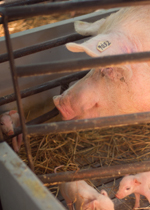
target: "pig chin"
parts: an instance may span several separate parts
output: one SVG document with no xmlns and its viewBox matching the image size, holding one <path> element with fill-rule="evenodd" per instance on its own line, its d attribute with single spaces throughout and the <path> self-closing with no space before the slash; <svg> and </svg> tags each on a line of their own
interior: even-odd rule
<svg viewBox="0 0 150 210">
<path fill-rule="evenodd" d="M 60 113 L 62 118 L 62 120 L 69 120 L 73 119 L 76 115 L 74 114 L 72 110 L 66 109 L 66 106 L 65 108 L 59 105 L 57 106 L 56 106 Z"/>
</svg>

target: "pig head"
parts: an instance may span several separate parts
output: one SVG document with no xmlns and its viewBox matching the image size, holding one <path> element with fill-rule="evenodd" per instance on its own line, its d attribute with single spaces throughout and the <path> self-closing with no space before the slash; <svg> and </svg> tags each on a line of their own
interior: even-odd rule
<svg viewBox="0 0 150 210">
<path fill-rule="evenodd" d="M 80 119 L 123 114 L 146 111 L 150 111 L 150 62 L 145 62 L 143 63 L 127 64 L 115 66 L 109 66 L 105 68 L 100 67 L 92 70 L 83 78 L 70 87 L 70 88 L 62 93 L 62 95 L 54 96 L 54 103 L 60 112 L 63 120 Z M 73 43 L 69 43 L 66 45 L 67 49 L 73 52 L 84 52 L 93 57 L 100 57 L 108 55 L 112 55 L 144 51 L 150 51 L 150 44 L 149 40 L 150 36 L 150 13 L 149 15 L 150 6 L 146 5 L 147 6 L 140 6 L 122 9 L 106 18 L 95 22 L 96 23 L 88 23 L 80 21 L 75 22 L 75 30 L 82 35 L 93 35 L 95 36 L 81 44 Z"/>
<path fill-rule="evenodd" d="M 3 133 L 4 134 L 7 136 L 10 136 L 14 134 L 14 130 L 15 128 L 20 126 L 20 122 L 19 115 L 16 110 L 13 110 L 6 112 L 1 115 L 0 118 L 0 126 Z M 12 140 L 12 145 L 15 152 L 19 152 L 20 146 L 21 148 L 22 140 L 22 134 L 20 134 L 16 137 L 13 137 Z"/>
</svg>

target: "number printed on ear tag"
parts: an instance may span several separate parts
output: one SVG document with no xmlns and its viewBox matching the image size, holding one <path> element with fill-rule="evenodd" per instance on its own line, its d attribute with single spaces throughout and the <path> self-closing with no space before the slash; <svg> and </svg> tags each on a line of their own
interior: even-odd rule
<svg viewBox="0 0 150 210">
<path fill-rule="evenodd" d="M 98 41 L 97 50 L 101 52 L 102 52 L 111 46 L 111 42 L 107 41 L 100 41 L 99 43 Z"/>
</svg>

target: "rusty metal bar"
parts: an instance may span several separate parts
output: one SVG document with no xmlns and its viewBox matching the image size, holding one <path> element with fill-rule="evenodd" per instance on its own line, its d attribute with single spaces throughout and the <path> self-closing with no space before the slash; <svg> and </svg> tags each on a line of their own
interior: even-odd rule
<svg viewBox="0 0 150 210">
<path fill-rule="evenodd" d="M 129 114 L 123 115 L 119 115 L 104 117 L 90 119 L 80 120 L 72 120 L 56 122 L 39 125 L 35 125 L 27 126 L 27 133 L 30 134 L 35 134 L 33 133 L 40 134 L 60 133 L 74 132 L 84 130 L 97 129 L 110 127 L 114 127 L 130 125 L 142 123 L 149 123 L 150 121 L 150 112 L 143 112 L 139 113 Z"/>
<path fill-rule="evenodd" d="M 68 35 L 64 36 L 54 39 L 47 41 L 34 45 L 27 47 L 22 49 L 16 50 L 13 52 L 14 58 L 20 58 L 20 57 L 32 54 L 38 52 L 55 47 L 65 44 L 68 42 L 72 41 L 76 41 L 82 39 L 86 37 L 89 37 L 87 36 L 83 36 L 76 33 L 75 33 Z M 0 57 L 0 63 L 7 61 L 8 61 L 8 55 L 6 52 L 5 54 L 1 54 Z"/>
<path fill-rule="evenodd" d="M 21 102 L 21 98 L 19 88 L 17 76 L 15 66 L 13 55 L 12 47 L 9 33 L 7 20 L 7 16 L 3 15 L 4 30 L 5 34 L 6 44 L 8 52 L 9 58 L 10 67 L 11 71 L 12 78 L 14 89 L 16 95 L 17 101 L 18 110 L 20 115 L 20 119 L 23 135 L 23 139 L 25 143 L 25 146 L 28 159 L 29 165 L 29 166 L 33 171 L 34 169 L 34 167 L 31 152 L 30 144 L 27 138 L 27 132 L 25 124 L 23 109 Z"/>
<path fill-rule="evenodd" d="M 86 75 L 89 71 L 89 70 L 87 71 L 79 72 L 56 79 L 42 84 L 37 86 L 33 87 L 23 90 L 20 92 L 21 96 L 21 98 L 23 98 L 36 94 L 59 86 L 64 85 L 67 83 L 70 83 L 76 80 L 80 79 Z M 15 94 L 13 93 L 8 95 L 7 95 L 0 98 L 0 105 L 3 105 L 12 102 L 16 100 Z"/>
<path fill-rule="evenodd" d="M 139 163 L 126 164 L 111 166 L 106 166 L 94 169 L 86 169 L 77 171 L 73 171 L 63 172 L 54 174 L 49 174 L 39 175 L 38 177 L 44 184 L 47 183 L 55 185 L 53 184 L 61 184 L 59 183 L 74 181 L 86 179 L 101 179 L 106 178 L 119 177 L 128 174 L 132 174 L 142 172 L 150 171 L 150 161 L 143 161 Z"/>
<path fill-rule="evenodd" d="M 119 7 L 131 6 L 140 5 L 146 5 L 150 3 L 150 1 L 148 0 L 113 0 L 115 1 L 109 0 L 100 0 L 102 1 L 96 0 L 75 0 L 73 1 L 64 2 L 54 3 L 40 4 L 36 5 L 26 6 L 21 6 L 9 8 L 10 7 L 6 8 L 6 14 L 8 15 L 9 19 L 16 18 L 22 18 L 34 16 L 38 15 L 59 14 L 74 11 L 83 11 L 83 10 L 88 12 L 89 11 L 103 8 L 104 9 Z"/>
<path fill-rule="evenodd" d="M 36 64 L 20 66 L 16 67 L 18 77 L 30 76 L 34 76 L 46 74 L 62 73 L 71 72 L 81 71 L 86 70 L 90 68 L 94 68 L 111 67 L 119 65 L 136 63 L 145 62 L 150 60 L 150 51 L 146 52 L 144 52 L 128 54 L 115 55 L 92 58 L 76 59 L 68 61 L 59 61 L 47 63 Z"/>
</svg>

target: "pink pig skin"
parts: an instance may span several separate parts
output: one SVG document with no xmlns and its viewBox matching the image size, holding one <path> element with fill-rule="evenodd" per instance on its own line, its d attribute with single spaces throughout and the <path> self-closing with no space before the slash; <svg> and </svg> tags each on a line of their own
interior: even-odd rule
<svg viewBox="0 0 150 210">
<path fill-rule="evenodd" d="M 119 65 L 116 67 L 112 67 L 92 69 L 86 76 L 72 86 L 61 95 L 57 96 L 54 96 L 54 103 L 60 112 L 63 120 L 80 119 L 123 114 L 146 111 L 150 111 L 150 62 L 140 63 Z M 150 51 L 150 41 L 149 43 L 150 35 L 150 5 L 145 6 L 140 6 L 128 8 L 124 8 L 106 18 L 93 23 L 88 23 L 80 21 L 75 22 L 75 30 L 81 34 L 86 35 L 95 35 L 95 36 L 81 44 L 69 43 L 65 46 L 71 51 L 76 52 L 84 52 L 93 57 L 99 57 L 109 55 L 121 54 L 142 51 Z M 108 48 L 101 52 L 97 48 L 99 42 L 108 40 L 111 44 Z"/>
<path fill-rule="evenodd" d="M 150 203 L 150 172 L 143 172 L 145 173 L 141 173 L 134 175 L 128 175 L 123 178 L 120 183 L 119 189 L 116 194 L 116 197 L 120 199 L 121 199 L 133 193 L 135 194 L 135 203 L 134 208 L 136 208 L 140 207 L 140 194 L 146 197 Z"/>
<path fill-rule="evenodd" d="M 13 110 L 6 112 L 1 115 L 0 118 L 0 125 L 3 133 L 8 136 L 14 134 L 14 128 L 18 127 L 20 126 L 20 122 L 19 115 L 16 110 Z M 15 152 L 19 152 L 20 146 L 21 148 L 22 140 L 22 134 L 20 134 L 16 137 L 13 137 L 12 140 L 12 145 Z"/>
<path fill-rule="evenodd" d="M 101 191 L 101 194 L 96 191 L 95 189 L 90 186 L 84 181 L 72 181 L 74 182 L 69 182 L 61 184 L 60 187 L 60 191 L 66 202 L 68 206 L 69 210 L 73 210 L 73 203 L 75 203 L 75 209 L 78 210 L 114 210 L 114 205 L 110 198 L 108 196 L 106 191 L 104 190 Z"/>
</svg>

